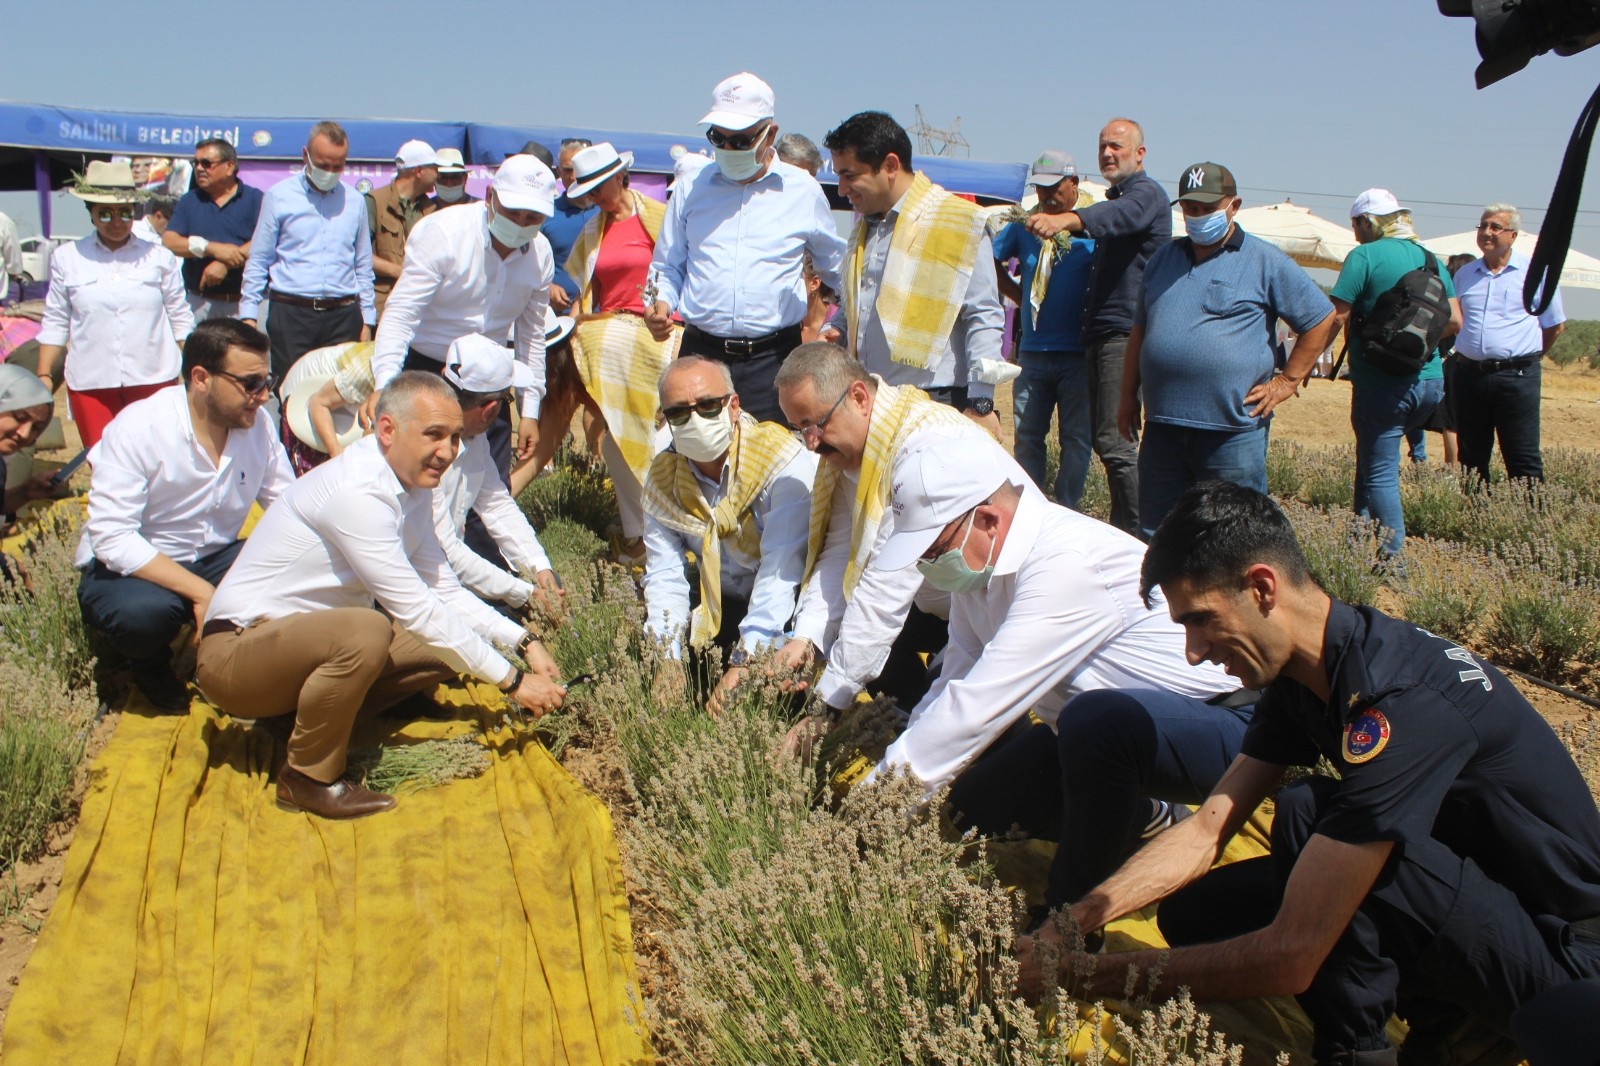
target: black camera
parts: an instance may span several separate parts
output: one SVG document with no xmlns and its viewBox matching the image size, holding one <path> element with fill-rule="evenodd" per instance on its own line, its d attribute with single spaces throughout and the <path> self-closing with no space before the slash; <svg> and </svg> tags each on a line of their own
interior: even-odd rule
<svg viewBox="0 0 1600 1066">
<path fill-rule="evenodd" d="M 1523 69 L 1532 57 L 1552 50 L 1563 56 L 1572 56 L 1600 42 L 1600 0 L 1436 0 L 1440 14 L 1452 17 L 1471 17 L 1475 19 L 1477 46 L 1483 61 L 1476 69 L 1476 84 L 1481 89 Z"/>
</svg>

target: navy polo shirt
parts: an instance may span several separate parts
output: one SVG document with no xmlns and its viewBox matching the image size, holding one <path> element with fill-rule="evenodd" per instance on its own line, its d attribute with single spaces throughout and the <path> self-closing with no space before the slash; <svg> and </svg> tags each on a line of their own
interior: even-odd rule
<svg viewBox="0 0 1600 1066">
<path fill-rule="evenodd" d="M 1162 187 L 1142 170 L 1108 190 L 1106 201 L 1075 209 L 1089 237 L 1096 242 L 1084 327 L 1085 343 L 1109 334 L 1130 332 L 1146 259 L 1171 240 L 1171 215 L 1169 199 Z"/>
<path fill-rule="evenodd" d="M 578 294 L 578 285 L 565 268 L 566 262 L 577 239 L 588 220 L 596 214 L 598 207 L 579 208 L 563 193 L 554 200 L 555 211 L 544 224 L 541 231 L 550 244 L 554 258 L 553 283 L 558 284 L 574 299 Z"/>
<path fill-rule="evenodd" d="M 263 201 L 263 191 L 240 182 L 233 197 L 220 207 L 196 186 L 178 200 L 168 230 L 184 237 L 200 236 L 208 240 L 243 246 L 251 242 Z M 243 269 L 231 269 L 221 286 L 202 291 L 200 283 L 203 270 L 213 259 L 182 258 L 182 270 L 186 289 L 211 299 L 238 300 L 241 294 Z"/>
<path fill-rule="evenodd" d="M 1250 389 L 1269 379 L 1284 360 L 1276 337 L 1276 322 L 1280 317 L 1300 334 L 1321 323 L 1333 310 L 1332 304 L 1303 269 L 1269 243 L 1246 233 L 1236 224 L 1228 239 L 1205 261 L 1196 261 L 1193 242 L 1186 236 L 1159 249 L 1146 263 L 1135 323 L 1145 328 L 1138 364 L 1146 418 L 1151 421 L 1207 430 L 1234 431 L 1258 428 L 1263 421 L 1250 416 L 1243 399 Z"/>
<path fill-rule="evenodd" d="M 1432 836 L 1517 895 L 1526 913 L 1575 921 L 1600 915 L 1600 814 L 1576 765 L 1546 721 L 1494 667 L 1450 642 L 1371 608 L 1354 608 L 1334 600 L 1323 640 L 1332 696 L 1326 703 L 1301 684 L 1282 677 L 1266 689 L 1241 744 L 1242 753 L 1278 765 L 1311 765 L 1321 754 L 1342 774 L 1336 798 L 1318 819 L 1315 832 L 1349 844 L 1391 839 L 1402 850 L 1407 842 Z"/>
<path fill-rule="evenodd" d="M 1002 263 L 1017 258 L 1021 268 L 1021 288 L 1023 300 L 1018 319 L 1021 329 L 1021 350 L 1043 352 L 1082 351 L 1082 324 L 1087 287 L 1090 279 L 1095 243 L 1090 239 L 1074 238 L 1069 253 L 1053 262 L 1046 290 L 1035 325 L 1029 298 L 1043 245 L 1040 239 L 1029 232 L 1021 222 L 1013 222 L 1003 228 L 993 243 L 993 257 Z"/>
</svg>

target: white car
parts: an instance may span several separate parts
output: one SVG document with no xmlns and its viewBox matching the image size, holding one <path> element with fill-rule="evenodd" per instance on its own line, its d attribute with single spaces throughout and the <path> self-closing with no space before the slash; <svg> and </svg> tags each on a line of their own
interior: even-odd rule
<svg viewBox="0 0 1600 1066">
<path fill-rule="evenodd" d="M 32 236 L 19 239 L 23 271 L 27 280 L 37 282 L 45 280 L 48 276 L 50 254 L 56 247 L 80 239 L 72 236 L 47 238 L 39 236 Z"/>
</svg>

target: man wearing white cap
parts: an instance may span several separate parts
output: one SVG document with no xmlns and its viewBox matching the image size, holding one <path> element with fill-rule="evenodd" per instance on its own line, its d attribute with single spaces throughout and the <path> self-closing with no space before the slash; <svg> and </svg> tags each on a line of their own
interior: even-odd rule
<svg viewBox="0 0 1600 1066">
<path fill-rule="evenodd" d="M 950 595 L 950 635 L 939 675 L 873 773 L 903 766 L 922 782 L 930 796 L 947 783 L 956 824 L 999 834 L 1018 824 L 1032 835 L 1061 841 L 1045 900 L 1052 908 L 1071 902 L 1114 870 L 1127 850 L 1182 816 L 1169 802 L 1198 803 L 1227 770 L 1243 737 L 1254 695 L 1237 697 L 1238 685 L 1213 664 L 1189 665 L 1183 628 L 1169 618 L 1164 600 L 1141 601 L 1140 569 L 1145 547 L 1131 535 L 1044 499 L 993 440 L 917 441 L 897 455 L 892 474 L 893 531 L 872 561 L 875 571 L 911 571 Z M 1030 709 L 1045 724 L 1028 726 Z"/>
<path fill-rule="evenodd" d="M 668 336 L 674 311 L 685 323 L 681 353 L 702 355 L 728 363 L 745 410 L 761 421 L 782 421 L 773 382 L 783 358 L 801 343 L 801 325 L 807 309 L 806 252 L 823 284 L 838 292 L 844 246 L 821 188 L 809 174 L 777 158 L 775 144 L 778 134 L 772 88 L 754 74 L 740 73 L 721 81 L 713 91 L 712 109 L 700 120 L 715 151 L 716 169 L 708 168 L 672 197 L 655 249 L 651 270 L 657 298 L 646 321 L 658 341 Z"/>
<path fill-rule="evenodd" d="M 441 208 L 461 204 L 478 202 L 479 198 L 471 196 L 466 189 L 469 173 L 461 152 L 453 148 L 440 148 L 437 153 L 438 164 L 436 181 L 434 190 L 435 198 Z"/>
<path fill-rule="evenodd" d="M 457 339 L 449 347 L 442 377 L 454 387 L 462 409 L 463 427 L 460 451 L 434 491 L 434 528 L 450 565 L 465 586 L 480 597 L 523 609 L 536 599 L 550 611 L 558 606 L 562 593 L 548 558 L 529 523 L 498 474 L 484 434 L 496 420 L 510 388 L 532 385 L 529 368 L 515 361 L 504 344 L 476 332 Z M 473 551 L 464 540 L 469 510 L 477 514 L 512 573 Z M 535 575 L 531 583 L 520 574 Z"/>
<path fill-rule="evenodd" d="M 520 456 L 531 455 L 537 441 L 537 419 L 544 390 L 544 322 L 554 265 L 550 245 L 539 231 L 554 209 L 555 179 L 549 168 L 530 155 L 508 156 L 496 173 L 484 202 L 430 215 L 419 222 L 408 241 L 406 259 L 377 333 L 373 362 L 374 380 L 380 390 L 404 368 L 441 372 L 451 341 L 475 331 L 495 338 L 513 334 L 515 359 L 528 369 L 531 384 L 518 390 L 522 420 L 517 450 Z M 504 411 L 486 435 L 502 480 L 508 480 L 511 452 L 509 413 Z M 376 402 L 375 395 L 362 408 L 362 423 L 371 423 Z"/>
<path fill-rule="evenodd" d="M 387 810 L 395 802 L 344 777 L 350 731 L 358 714 L 382 710 L 461 672 L 495 686 L 536 715 L 560 705 L 564 696 L 553 660 L 520 626 L 492 610 L 459 585 L 434 532 L 433 491 L 455 457 L 464 422 L 454 388 L 435 373 L 410 372 L 399 376 L 380 394 L 375 432 L 298 481 L 268 510 L 210 602 L 197 658 L 198 682 L 210 700 L 234 718 L 295 717 L 285 765 L 277 777 L 278 806 L 327 818 L 352 818 Z M 517 649 L 531 668 L 526 674 L 496 648 Z"/>
<path fill-rule="evenodd" d="M 404 143 L 397 152 L 395 159 L 396 175 L 389 185 L 365 193 L 369 232 L 372 244 L 375 299 L 377 313 L 381 319 L 386 299 L 401 271 L 407 239 L 417 222 L 441 205 L 432 197 L 438 173 L 439 161 L 436 151 L 424 141 L 413 139 Z"/>
</svg>

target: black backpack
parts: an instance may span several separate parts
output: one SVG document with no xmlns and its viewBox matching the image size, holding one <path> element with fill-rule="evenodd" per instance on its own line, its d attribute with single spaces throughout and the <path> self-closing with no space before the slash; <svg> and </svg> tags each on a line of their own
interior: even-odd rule
<svg viewBox="0 0 1600 1066">
<path fill-rule="evenodd" d="M 1389 289 L 1378 296 L 1370 312 L 1352 323 L 1354 332 L 1360 341 L 1360 353 L 1366 362 L 1377 369 L 1396 376 L 1416 375 L 1430 359 L 1449 323 L 1451 311 L 1442 272 L 1436 257 L 1418 243 L 1418 249 L 1424 259 L 1423 265 L 1406 273 Z"/>
</svg>

